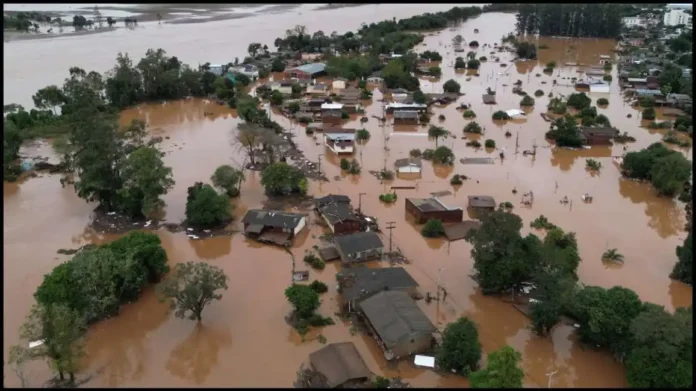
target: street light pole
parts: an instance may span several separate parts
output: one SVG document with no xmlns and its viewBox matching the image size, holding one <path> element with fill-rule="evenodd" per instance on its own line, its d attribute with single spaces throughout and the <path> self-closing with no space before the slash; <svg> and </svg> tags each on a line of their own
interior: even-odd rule
<svg viewBox="0 0 696 391">
<path fill-rule="evenodd" d="M 552 372 L 545 375 L 548 377 L 547 389 L 551 387 L 551 383 L 553 375 L 557 373 L 557 370 L 556 370 Z"/>
<path fill-rule="evenodd" d="M 358 212 L 362 214 L 361 203 L 362 196 L 368 194 L 366 193 L 359 193 L 359 201 Z"/>
</svg>

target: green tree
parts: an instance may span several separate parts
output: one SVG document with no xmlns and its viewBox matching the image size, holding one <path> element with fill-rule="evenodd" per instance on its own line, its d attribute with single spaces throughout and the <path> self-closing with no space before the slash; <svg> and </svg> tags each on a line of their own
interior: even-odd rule
<svg viewBox="0 0 696 391">
<path fill-rule="evenodd" d="M 192 226 L 200 228 L 212 228 L 227 222 L 231 219 L 229 197 L 225 195 L 220 195 L 209 185 L 198 182 L 188 188 L 188 194 L 186 206 L 186 222 Z"/>
<path fill-rule="evenodd" d="M 631 387 L 640 388 L 660 388 L 664 389 L 681 388 L 691 388 L 693 379 L 693 321 L 692 308 L 678 308 L 675 314 L 670 314 L 661 307 L 654 305 L 650 305 L 631 322 L 630 329 L 634 344 L 625 361 L 627 378 Z"/>
<path fill-rule="evenodd" d="M 579 93 L 574 93 L 569 96 L 567 102 L 567 106 L 573 107 L 577 110 L 582 110 L 590 107 L 591 103 L 591 99 L 583 92 Z"/>
<path fill-rule="evenodd" d="M 424 104 L 426 103 L 427 99 L 425 95 L 421 90 L 418 90 L 413 93 L 413 99 L 415 103 Z"/>
<path fill-rule="evenodd" d="M 435 238 L 443 236 L 445 233 L 443 225 L 441 220 L 435 219 L 429 219 L 423 227 L 421 231 L 422 236 L 429 238 Z"/>
<path fill-rule="evenodd" d="M 449 166 L 453 165 L 455 160 L 455 156 L 452 150 L 445 146 L 441 146 L 436 148 L 433 152 L 432 159 L 433 164 L 445 165 L 449 165 Z"/>
<path fill-rule="evenodd" d="M 670 277 L 678 280 L 690 285 L 692 284 L 692 269 L 693 263 L 692 240 L 692 233 L 691 229 L 682 246 L 677 246 L 676 252 L 678 260 L 674 267 Z"/>
<path fill-rule="evenodd" d="M 453 79 L 450 79 L 443 84 L 443 89 L 445 92 L 452 93 L 459 93 L 461 88 L 461 85 Z"/>
<path fill-rule="evenodd" d="M 479 60 L 472 58 L 467 63 L 466 67 L 467 69 L 478 70 L 481 62 Z"/>
<path fill-rule="evenodd" d="M 274 195 L 285 195 L 295 193 L 305 194 L 307 190 L 307 181 L 301 171 L 294 167 L 282 162 L 278 162 L 268 166 L 261 172 L 261 183 L 269 194 Z"/>
<path fill-rule="evenodd" d="M 457 57 L 455 61 L 455 66 L 454 64 L 455 69 L 465 69 L 467 65 L 465 60 L 461 57 Z"/>
<path fill-rule="evenodd" d="M 534 106 L 535 102 L 534 98 L 528 95 L 526 95 L 521 99 L 520 104 L 520 106 Z"/>
<path fill-rule="evenodd" d="M 164 205 L 164 201 L 160 197 L 167 193 L 174 185 L 171 168 L 165 166 L 162 160 L 163 153 L 152 147 L 140 147 L 125 158 L 120 172 L 122 187 L 117 191 L 123 200 L 121 209 L 131 216 L 148 216 L 154 211 Z"/>
<path fill-rule="evenodd" d="M 259 43 L 250 43 L 248 46 L 248 52 L 252 58 L 255 58 L 257 53 L 262 47 L 263 46 Z"/>
<path fill-rule="evenodd" d="M 432 124 L 429 128 L 428 133 L 428 137 L 434 139 L 435 139 L 436 147 L 437 147 L 439 138 L 440 139 L 446 137 L 448 133 L 447 130 L 441 127 L 433 125 Z"/>
<path fill-rule="evenodd" d="M 583 142 L 580 135 L 576 120 L 571 115 L 567 114 L 564 117 L 556 119 L 551 124 L 550 129 L 546 134 L 546 138 L 550 139 L 555 141 L 557 146 L 580 147 Z"/>
<path fill-rule="evenodd" d="M 274 73 L 283 72 L 285 69 L 285 62 L 280 57 L 276 57 L 271 64 L 271 72 L 276 72 Z"/>
<path fill-rule="evenodd" d="M 641 118 L 644 120 L 654 120 L 656 117 L 656 112 L 654 108 L 650 107 L 644 109 L 641 114 Z"/>
<path fill-rule="evenodd" d="M 184 262 L 176 265 L 171 276 L 157 286 L 161 301 L 169 300 L 171 309 L 175 311 L 175 316 L 179 318 L 193 320 L 201 322 L 203 309 L 214 300 L 221 300 L 222 294 L 217 291 L 228 289 L 227 282 L 228 278 L 220 268 L 203 262 Z"/>
<path fill-rule="evenodd" d="M 464 132 L 467 133 L 481 134 L 482 132 L 482 128 L 477 122 L 473 121 L 469 123 L 464 127 Z"/>
<path fill-rule="evenodd" d="M 111 72 L 112 76 L 107 79 L 105 93 L 111 104 L 121 109 L 137 104 L 143 99 L 143 78 L 140 72 L 133 65 L 132 61 L 127 54 L 123 54 L 119 53 L 116 60 L 118 62 Z"/>
<path fill-rule="evenodd" d="M 65 98 L 61 89 L 55 85 L 51 85 L 37 91 L 35 95 L 32 96 L 32 99 L 36 107 L 42 109 L 52 109 L 55 115 L 57 113 L 56 108 L 61 105 L 65 102 Z"/>
<path fill-rule="evenodd" d="M 19 150 L 22 143 L 22 138 L 19 131 L 13 122 L 5 120 L 4 122 L 3 137 L 3 178 L 6 180 L 15 180 L 19 174 L 20 169 L 16 161 L 18 157 Z"/>
<path fill-rule="evenodd" d="M 239 187 L 242 181 L 245 179 L 242 171 L 236 169 L 229 165 L 220 165 L 215 171 L 211 178 L 213 185 L 218 188 L 223 190 L 228 196 L 233 197 L 237 196 L 239 193 Z"/>
<path fill-rule="evenodd" d="M 35 341 L 42 340 L 44 343 L 28 352 L 29 357 L 33 359 L 47 359 L 52 370 L 58 373 L 59 381 L 64 381 L 66 373 L 73 384 L 78 367 L 79 360 L 83 354 L 82 338 L 86 329 L 85 321 L 78 312 L 63 305 L 51 305 L 47 306 L 35 305 L 31 310 L 25 322 L 20 329 L 20 339 L 27 341 Z"/>
<path fill-rule="evenodd" d="M 500 349 L 489 354 L 486 366 L 485 368 L 471 373 L 468 377 L 472 388 L 523 388 L 524 371 L 518 365 L 522 358 L 521 354 L 508 345 Z"/>
<path fill-rule="evenodd" d="M 473 321 L 466 317 L 461 317 L 456 321 L 447 325 L 443 333 L 442 341 L 442 345 L 436 357 L 437 366 L 443 370 L 449 372 L 453 371 L 458 374 L 466 376 L 471 372 L 477 369 L 481 356 L 481 347 L 478 336 L 478 330 L 477 326 Z"/>
<path fill-rule="evenodd" d="M 608 250 L 604 252 L 601 258 L 604 261 L 623 263 L 624 259 L 623 255 L 619 253 L 617 249 L 608 249 Z"/>
<path fill-rule="evenodd" d="M 679 193 L 683 188 L 685 183 L 690 179 L 692 170 L 691 163 L 681 154 L 677 152 L 670 152 L 667 156 L 657 159 L 651 168 L 649 174 L 651 182 L 660 195 L 673 196 Z"/>
<path fill-rule="evenodd" d="M 280 106 L 283 102 L 283 95 L 280 91 L 276 90 L 274 90 L 271 94 L 270 99 L 270 103 L 275 106 Z"/>
<path fill-rule="evenodd" d="M 312 316 L 319 307 L 320 303 L 319 296 L 310 286 L 305 285 L 293 284 L 285 290 L 285 296 L 292 305 L 294 310 L 301 319 L 306 319 Z"/>
</svg>

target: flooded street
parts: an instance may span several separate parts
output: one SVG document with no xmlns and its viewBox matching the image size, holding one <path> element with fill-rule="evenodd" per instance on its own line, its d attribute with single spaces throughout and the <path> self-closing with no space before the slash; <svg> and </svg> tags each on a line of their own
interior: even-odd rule
<svg viewBox="0 0 696 391">
<path fill-rule="evenodd" d="M 421 293 L 435 293 L 439 279 L 448 292 L 446 303 L 417 302 L 439 329 L 464 314 L 476 321 L 485 354 L 508 344 L 521 353 L 526 385 L 546 387 L 548 372 L 558 371 L 553 377 L 553 387 L 626 387 L 624 368 L 607 353 L 580 349 L 570 326 L 557 325 L 550 339 L 532 335 L 527 318 L 507 303 L 481 295 L 471 277 L 473 264 L 468 243 L 422 238 L 420 228 L 405 218 L 404 199 L 446 190 L 454 192 L 441 200 L 451 206 L 465 207 L 469 195 L 492 195 L 498 203 L 511 201 L 529 233 L 529 222 L 542 214 L 567 232 L 576 232 L 582 262 L 577 270 L 581 283 L 606 287 L 620 285 L 634 290 L 643 299 L 671 309 L 692 304 L 692 287 L 668 278 L 676 259 L 675 248 L 686 237 L 683 203 L 657 196 L 649 185 L 623 179 L 611 157 L 625 153 L 622 143 L 577 151 L 555 149 L 543 138 L 550 125 L 539 114 L 546 111 L 549 93 L 568 95 L 574 91 L 570 78 L 578 76 L 577 67 L 563 66 L 567 61 L 595 65 L 601 54 L 613 55 L 614 40 L 541 39 L 549 48 L 539 50 L 539 60 L 510 64 L 512 53 L 492 53 L 492 46 L 514 29 L 515 14 L 489 13 L 438 34 L 429 34 L 416 51 L 436 50 L 443 55 L 441 79 L 420 78 L 423 92 L 442 92 L 442 84 L 452 77 L 461 84 L 464 95 L 451 105 L 435 109 L 431 122 L 447 129 L 454 135 L 439 142 L 453 149 L 457 162 L 452 168 L 436 168 L 424 161 L 421 179 L 381 183 L 367 170 L 393 169 L 394 160 L 407 157 L 410 149 L 434 148 L 436 141 L 427 139 L 427 127 L 381 127 L 373 115 L 382 116 L 381 94 L 376 90 L 366 109 L 366 125 L 355 115 L 343 127 L 368 129 L 372 137 L 354 153 L 364 174 L 353 176 L 340 173 L 339 159 L 322 144 L 321 135 L 308 137 L 302 127 L 275 113 L 273 119 L 296 134 L 295 141 L 310 161 L 320 160 L 329 183 L 310 182 L 310 195 L 346 194 L 356 203 L 361 192 L 363 213 L 377 217 L 381 225 L 394 221 L 393 242 L 413 263 L 404 266 L 419 284 Z M 290 387 L 298 369 L 310 353 L 324 346 L 310 332 L 305 342 L 283 319 L 292 310 L 283 293 L 291 281 L 291 258 L 283 250 L 249 241 L 241 234 L 200 240 L 159 230 L 170 264 L 199 259 L 221 268 L 229 277 L 229 291 L 204 310 L 202 325 L 173 317 L 150 289 L 138 301 L 123 307 L 119 316 L 99 323 L 89 330 L 83 374 L 95 375 L 86 387 L 226 387 Z M 385 4 L 333 10 L 311 11 L 318 5 L 303 5 L 289 12 L 203 24 L 155 26 L 74 37 L 5 43 L 4 101 L 31 106 L 31 95 L 42 86 L 62 83 L 71 65 L 102 72 L 113 66 L 117 51 L 128 52 L 136 62 L 148 48 L 162 48 L 190 65 L 243 58 L 250 40 L 270 45 L 294 25 L 306 25 L 308 32 L 355 30 L 360 24 L 450 9 L 451 4 Z M 4 186 L 4 356 L 7 361 L 9 347 L 18 342 L 18 329 L 34 301 L 32 295 L 46 273 L 69 256 L 55 254 L 58 249 L 114 240 L 115 235 L 100 235 L 87 228 L 93 208 L 77 197 L 71 187 L 62 188 L 58 176 L 44 175 Z M 196 181 L 209 182 L 214 169 L 223 164 L 241 166 L 243 155 L 231 141 L 239 122 L 233 110 L 197 99 L 147 105 L 122 112 L 121 121 L 126 124 L 135 118 L 147 120 L 152 134 L 163 138 L 164 163 L 172 168 L 176 186 L 165 196 L 167 221 L 178 222 L 184 218 L 186 191 Z M 341 264 L 331 261 L 323 271 L 310 270 L 310 280 L 318 279 L 330 286 L 319 311 L 338 323 L 321 330 L 328 343 L 354 341 L 370 369 L 377 374 L 401 377 L 415 387 L 468 387 L 466 378 L 437 374 L 402 360 L 397 367 L 388 363 L 372 337 L 350 333 L 351 325 L 337 319 L 335 275 Z M 635 137 L 637 142 L 626 144 L 629 152 L 639 150 L 661 139 L 660 131 L 641 127 L 640 112 L 624 103 L 615 81 L 606 108 L 598 108 L 619 130 Z M 462 129 L 468 122 L 456 108 L 459 103 L 470 104 L 485 132 L 481 139 L 494 139 L 498 148 L 506 148 L 503 162 L 496 151 L 466 147 Z M 454 70 L 455 54 L 450 41 L 457 34 L 480 43 L 476 57 L 487 56 L 476 77 Z M 249 208 L 261 208 L 265 197 L 259 173 L 248 172 L 235 208 L 233 227 L 240 228 L 240 219 Z M 519 108 L 520 96 L 510 93 L 518 78 L 526 92 L 543 91 L 525 120 L 493 123 L 492 112 Z M 308 231 L 295 240 L 292 250 L 298 261 L 325 230 L 312 213 Z M 607 267 L 599 259 L 607 248 L 617 248 L 627 259 L 622 266 Z M 415 190 L 398 190 L 398 202 L 385 207 L 377 198 L 394 186 L 416 186 Z M 34 387 L 50 376 L 44 363 L 31 366 Z M 496 160 L 492 165 L 463 165 L 459 158 L 488 156 Z M 585 170 L 585 158 L 599 159 L 604 168 L 594 176 Z M 489 86 L 496 91 L 497 105 L 484 105 L 481 97 Z M 448 180 L 454 172 L 470 177 L 456 190 Z M 533 208 L 520 205 L 522 193 L 534 192 Z M 18 379 L 6 368 L 5 387 L 18 386 Z M 549 60 L 559 64 L 551 77 L 541 71 Z M 587 205 L 579 196 L 590 192 L 595 200 Z M 536 157 L 521 155 L 537 144 Z M 565 196 L 574 202 L 570 206 L 558 202 Z M 691 149 L 680 150 L 691 160 Z M 604 94 L 590 94 L 594 102 Z M 300 261 L 297 269 L 310 269 Z M 519 155 L 514 152 L 519 136 Z"/>
</svg>

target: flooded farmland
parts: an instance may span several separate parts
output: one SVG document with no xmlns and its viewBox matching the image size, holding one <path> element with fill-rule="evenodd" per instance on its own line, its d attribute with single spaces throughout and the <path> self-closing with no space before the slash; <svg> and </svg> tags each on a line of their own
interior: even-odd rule
<svg viewBox="0 0 696 391">
<path fill-rule="evenodd" d="M 576 151 L 554 148 L 543 137 L 549 126 L 539 114 L 546 111 L 548 93 L 568 95 L 574 91 L 570 78 L 578 76 L 577 67 L 562 65 L 568 62 L 596 65 L 600 54 L 612 54 L 614 40 L 542 38 L 538 61 L 510 63 L 511 53 L 492 53 L 492 46 L 514 29 L 515 14 L 492 13 L 480 15 L 456 28 L 429 34 L 416 51 L 436 50 L 443 55 L 441 79 L 420 78 L 423 92 L 442 92 L 442 83 L 452 77 L 463 86 L 459 102 L 435 109 L 431 122 L 449 130 L 454 135 L 439 142 L 452 148 L 457 157 L 494 157 L 493 165 L 464 165 L 458 162 L 451 168 L 436 168 L 424 161 L 422 178 L 381 183 L 369 173 L 408 155 L 410 149 L 435 147 L 424 126 L 402 129 L 379 125 L 372 115 L 382 116 L 381 92 L 376 91 L 366 106 L 366 125 L 355 116 L 343 127 L 368 129 L 373 136 L 354 153 L 364 172 L 356 176 L 341 174 L 338 158 L 299 125 L 275 113 L 272 119 L 294 132 L 297 145 L 312 162 L 322 158 L 322 168 L 330 182 L 310 182 L 310 195 L 345 194 L 355 201 L 363 193 L 361 210 L 383 222 L 394 221 L 393 242 L 412 262 L 404 266 L 420 285 L 421 293 L 436 293 L 438 278 L 448 293 L 445 303 L 417 302 L 439 329 L 464 314 L 477 322 L 484 353 L 509 345 L 522 353 L 527 386 L 545 386 L 548 372 L 556 371 L 552 385 L 559 387 L 626 387 L 624 368 L 607 353 L 580 349 L 569 326 L 557 325 L 549 339 L 534 336 L 526 317 L 505 302 L 481 295 L 471 277 L 473 263 L 468 242 L 422 238 L 418 227 L 405 218 L 404 198 L 426 197 L 432 192 L 452 190 L 454 194 L 441 199 L 449 205 L 465 207 L 467 195 L 492 195 L 498 202 L 511 201 L 529 232 L 529 222 L 542 214 L 559 227 L 576 233 L 582 259 L 578 271 L 581 283 L 606 287 L 620 285 L 634 290 L 643 299 L 672 309 L 692 304 L 692 287 L 668 278 L 676 259 L 673 249 L 683 241 L 685 220 L 682 202 L 657 197 L 649 185 L 622 179 L 611 157 L 625 153 L 621 144 Z M 291 259 L 283 250 L 249 241 L 241 234 L 196 241 L 161 229 L 158 233 L 172 263 L 201 259 L 223 269 L 230 279 L 228 292 L 206 309 L 202 325 L 173 317 L 149 290 L 137 301 L 123 307 L 119 316 L 94 325 L 89 331 L 82 373 L 94 375 L 86 386 L 138 387 L 171 386 L 291 387 L 297 370 L 309 353 L 323 347 L 311 332 L 305 341 L 282 319 L 291 311 L 283 293 L 291 280 Z M 118 50 L 138 58 L 149 48 L 161 47 L 188 64 L 210 61 L 212 52 L 222 60 L 243 56 L 252 34 L 255 41 L 268 44 L 298 23 L 311 31 L 353 30 L 363 23 L 449 9 L 451 5 L 382 5 L 334 10 L 301 9 L 267 16 L 262 24 L 257 17 L 194 25 L 151 26 L 138 31 L 116 31 L 95 35 L 5 43 L 4 101 L 30 105 L 32 93 L 47 84 L 60 84 L 72 65 L 103 72 L 112 66 Z M 44 175 L 4 186 L 4 346 L 17 343 L 17 330 L 33 302 L 32 295 L 44 275 L 66 258 L 55 251 L 114 240 L 116 235 L 101 235 L 87 228 L 93 207 L 77 197 L 71 187 L 62 188 L 57 176 Z M 243 156 L 231 141 L 239 121 L 234 111 L 202 100 L 190 100 L 138 106 L 121 114 L 123 124 L 135 118 L 147 120 L 152 134 L 163 137 L 164 163 L 172 168 L 177 185 L 165 196 L 167 221 L 183 220 L 187 187 L 198 181 L 206 181 L 219 164 L 241 165 Z M 373 373 L 401 377 L 415 387 L 467 387 L 465 378 L 434 373 L 402 360 L 398 365 L 388 364 L 372 337 L 351 333 L 351 326 L 336 318 L 337 324 L 321 330 L 328 342 L 353 341 Z M 611 87 L 608 107 L 597 110 L 638 141 L 627 144 L 627 151 L 638 150 L 662 138 L 658 131 L 642 127 L 637 110 L 624 103 L 617 84 Z M 496 151 L 466 147 L 462 129 L 468 122 L 456 108 L 459 103 L 470 104 L 486 134 L 507 155 L 501 162 Z M 452 38 L 458 34 L 480 43 L 476 57 L 487 56 L 477 76 L 455 71 Z M 510 92 L 518 79 L 525 91 L 544 90 L 525 120 L 493 123 L 491 112 L 518 108 L 521 97 Z M 236 204 L 234 228 L 247 209 L 261 207 L 265 199 L 259 173 L 249 172 Z M 330 262 L 324 270 L 309 273 L 330 286 L 319 312 L 328 317 L 337 311 L 335 277 L 341 265 Z M 297 258 L 318 242 L 324 229 L 312 215 L 309 230 L 296 239 L 292 250 Z M 607 247 L 620 249 L 627 261 L 621 266 L 608 268 L 599 259 Z M 386 208 L 376 197 L 401 185 L 416 187 L 412 190 L 398 190 L 399 200 Z M 599 159 L 605 168 L 596 176 L 585 170 L 585 158 Z M 48 379 L 49 371 L 43 363 L 30 367 L 33 379 Z M 484 105 L 481 97 L 489 87 L 497 91 L 497 105 Z M 448 179 L 455 172 L 469 177 L 459 189 L 452 189 Z M 520 203 L 522 193 L 534 192 L 534 206 L 525 209 Z M 551 76 L 541 72 L 549 60 L 560 64 Z M 18 380 L 6 369 L 5 386 L 18 386 Z M 51 72 L 45 71 L 49 47 L 58 54 L 51 57 Z M 594 201 L 586 205 L 579 198 L 584 193 L 592 193 Z M 536 156 L 522 156 L 536 144 Z M 573 202 L 569 205 L 558 202 L 566 196 Z M 691 149 L 681 150 L 691 160 Z"/>
</svg>

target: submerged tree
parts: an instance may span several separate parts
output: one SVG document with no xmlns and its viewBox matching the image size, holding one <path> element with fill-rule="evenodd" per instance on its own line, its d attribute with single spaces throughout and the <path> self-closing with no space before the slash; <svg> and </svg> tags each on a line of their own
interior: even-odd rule
<svg viewBox="0 0 696 391">
<path fill-rule="evenodd" d="M 473 321 L 466 317 L 461 317 L 456 321 L 447 325 L 443 333 L 442 346 L 436 358 L 438 367 L 446 371 L 451 372 L 466 376 L 471 372 L 477 369 L 479 361 L 481 357 L 481 346 L 478 337 L 477 325 Z"/>
<path fill-rule="evenodd" d="M 480 370 L 473 372 L 469 375 L 469 380 L 472 388 L 523 388 L 524 370 L 518 366 L 522 358 L 521 354 L 508 345 L 500 349 L 489 354 L 486 367 Z"/>
<path fill-rule="evenodd" d="M 236 169 L 228 165 L 222 165 L 217 168 L 211 178 L 213 185 L 218 188 L 224 190 L 227 195 L 231 197 L 236 197 L 239 193 L 239 187 L 244 179 L 244 175 L 242 171 Z"/>
<path fill-rule="evenodd" d="M 186 222 L 191 225 L 200 228 L 213 228 L 229 221 L 231 217 L 229 197 L 225 195 L 219 194 L 209 185 L 198 182 L 188 188 L 188 194 L 186 206 Z"/>
<path fill-rule="evenodd" d="M 214 300 L 220 300 L 223 294 L 215 292 L 222 290 L 227 290 L 227 277 L 220 268 L 203 262 L 188 262 L 177 264 L 170 276 L 157 287 L 161 300 L 170 300 L 171 307 L 175 312 L 175 316 L 201 322 L 203 309 Z"/>
</svg>

